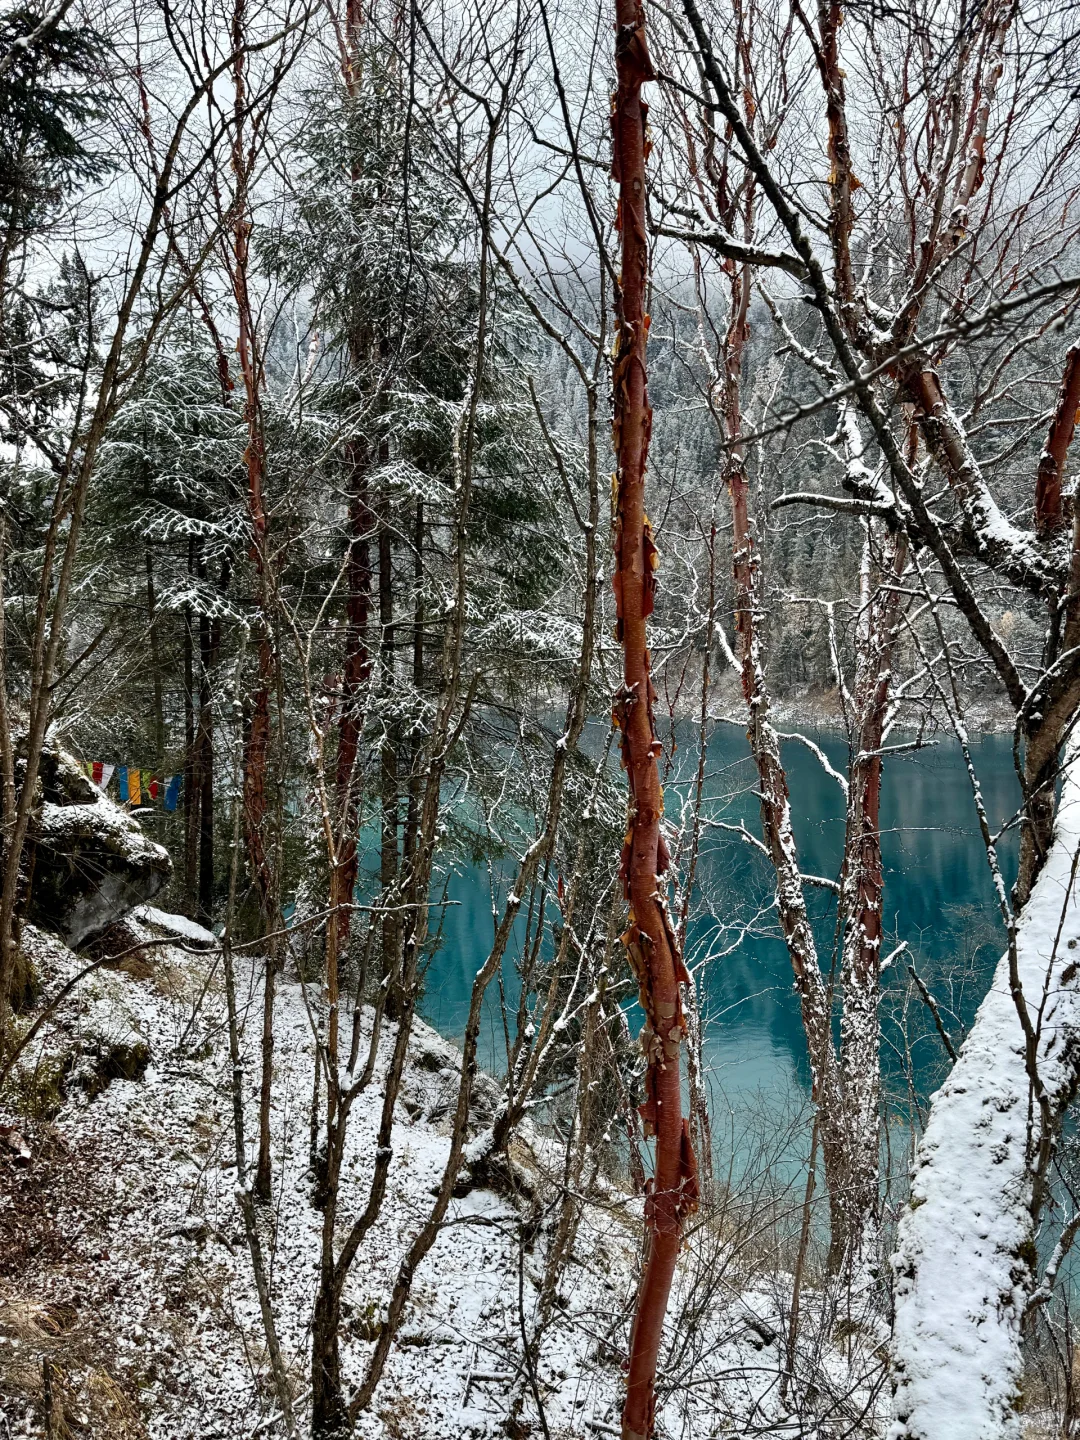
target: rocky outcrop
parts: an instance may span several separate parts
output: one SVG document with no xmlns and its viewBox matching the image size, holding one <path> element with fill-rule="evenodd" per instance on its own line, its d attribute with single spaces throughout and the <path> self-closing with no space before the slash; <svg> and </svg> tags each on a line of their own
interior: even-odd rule
<svg viewBox="0 0 1080 1440">
<path fill-rule="evenodd" d="M 145 836 L 136 820 L 110 801 L 84 774 L 73 757 L 54 745 L 43 754 L 40 772 L 41 802 L 35 814 L 31 835 L 32 870 L 27 917 L 36 924 L 59 934 L 72 947 L 80 946 L 109 927 L 128 911 L 158 894 L 172 874 L 168 851 Z"/>
</svg>

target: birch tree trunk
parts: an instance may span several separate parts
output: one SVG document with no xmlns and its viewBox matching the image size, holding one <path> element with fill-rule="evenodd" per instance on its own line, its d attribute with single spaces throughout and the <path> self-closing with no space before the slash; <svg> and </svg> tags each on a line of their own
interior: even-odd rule
<svg viewBox="0 0 1080 1440">
<path fill-rule="evenodd" d="M 729 447 L 724 471 L 731 501 L 736 630 L 740 653 L 742 689 L 748 712 L 748 738 L 758 775 L 762 830 L 776 876 L 777 913 L 792 966 L 809 1058 L 812 1100 L 821 1118 L 819 1127 L 830 1202 L 831 1230 L 831 1267 L 835 1269 L 846 1246 L 846 1209 L 842 1193 L 846 1176 L 841 1098 L 831 1026 L 831 1002 L 820 968 L 816 944 L 807 909 L 804 884 L 792 824 L 789 789 L 778 737 L 770 717 L 772 699 L 766 677 L 759 564 L 750 521 L 749 487 L 742 441 L 740 379 L 749 295 L 749 274 L 744 267 L 733 279 L 731 317 L 724 345 L 723 420 Z"/>
<path fill-rule="evenodd" d="M 880 1210 L 880 975 L 884 883 L 880 833 L 882 746 L 888 714 L 900 604 L 897 586 L 905 567 L 908 543 L 902 534 L 883 538 L 883 583 L 874 591 L 870 590 L 871 530 L 868 521 L 862 602 L 863 617 L 857 633 L 853 753 L 849 773 L 843 876 L 840 902 L 844 929 L 842 956 L 843 1000 L 840 1065 L 843 1093 L 846 1172 L 841 1192 L 845 1214 L 843 1270 L 854 1286 L 866 1280 L 866 1267 L 876 1264 Z"/>
</svg>

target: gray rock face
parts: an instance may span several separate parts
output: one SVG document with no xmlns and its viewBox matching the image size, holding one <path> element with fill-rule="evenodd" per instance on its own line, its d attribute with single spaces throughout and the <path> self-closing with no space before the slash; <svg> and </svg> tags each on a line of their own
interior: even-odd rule
<svg viewBox="0 0 1080 1440">
<path fill-rule="evenodd" d="M 145 837 L 137 821 L 112 802 L 83 774 L 76 761 L 59 747 L 49 747 L 42 758 L 40 780 L 42 800 L 32 828 L 33 870 L 27 917 L 36 924 L 60 934 L 70 947 L 78 947 L 104 930 L 137 905 L 153 898 L 168 881 L 172 866 L 167 850 Z"/>
</svg>

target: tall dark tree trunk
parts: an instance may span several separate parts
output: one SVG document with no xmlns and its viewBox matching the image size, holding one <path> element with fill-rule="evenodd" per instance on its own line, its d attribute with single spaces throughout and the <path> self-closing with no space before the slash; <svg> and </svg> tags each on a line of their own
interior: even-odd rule
<svg viewBox="0 0 1080 1440">
<path fill-rule="evenodd" d="M 321 1276 L 315 1304 L 312 1327 L 312 1435 L 319 1440 L 329 1440 L 349 1433 L 348 1419 L 341 1378 L 340 1349 L 338 1338 L 340 1323 L 340 1293 L 332 1262 L 327 1273 Z"/>
<path fill-rule="evenodd" d="M 349 549 L 346 570 L 346 617 L 336 764 L 336 789 L 338 808 L 339 839 L 336 872 L 337 904 L 350 904 L 358 873 L 357 828 L 360 794 L 359 751 L 364 715 L 365 691 L 370 677 L 371 657 L 368 636 L 371 582 L 370 540 L 374 525 L 368 494 L 366 449 L 360 441 L 348 445 L 346 459 L 349 489 L 347 528 Z M 348 940 L 352 914 L 347 908 L 337 916 L 337 928 L 342 946 Z"/>
<path fill-rule="evenodd" d="M 199 822 L 199 911 L 203 924 L 209 924 L 213 919 L 214 898 L 214 731 L 211 683 L 212 645 L 209 620 L 202 615 L 199 622 L 200 642 L 199 731 L 198 742 Z"/>
<path fill-rule="evenodd" d="M 380 864 L 380 882 L 385 910 L 381 925 L 383 974 L 386 987 L 386 1013 L 393 1020 L 401 1014 L 401 913 L 395 892 L 399 865 L 398 723 L 383 715 L 380 754 L 381 827 Z M 394 619 L 393 560 L 389 493 L 384 490 L 381 506 L 378 550 L 379 556 L 379 604 L 381 635 L 379 696 L 388 709 L 393 703 L 396 641 Z"/>
<path fill-rule="evenodd" d="M 267 840 L 268 770 L 271 728 L 271 698 L 278 667 L 274 630 L 274 594 L 265 491 L 266 455 L 261 406 L 262 365 L 249 286 L 249 255 L 252 224 L 249 185 L 255 152 L 246 139 L 249 101 L 245 69 L 246 0 L 233 0 L 232 35 L 234 49 L 232 165 L 236 188 L 233 204 L 231 253 L 227 259 L 238 321 L 237 354 L 244 396 L 246 500 L 251 533 L 250 556 L 255 569 L 258 620 L 257 673 L 244 748 L 243 785 L 243 830 L 252 879 L 257 892 L 264 935 L 276 931 L 277 877 L 269 857 Z M 271 1170 L 269 1118 L 273 1064 L 273 1021 L 278 945 L 272 938 L 266 944 L 259 1119 L 260 1144 L 254 1184 L 255 1197 L 264 1203 L 270 1199 Z"/>
<path fill-rule="evenodd" d="M 185 738 L 183 780 L 184 854 L 184 889 L 188 912 L 193 915 L 201 914 L 199 903 L 198 884 L 199 792 L 196 782 L 198 774 L 197 761 L 194 645 L 193 620 L 190 605 L 184 608 L 184 682 Z M 188 569 L 190 578 L 194 568 L 193 539 L 188 548 Z"/>
<path fill-rule="evenodd" d="M 346 446 L 349 494 L 347 519 L 346 606 L 343 664 L 339 703 L 338 742 L 335 767 L 336 835 L 330 882 L 330 912 L 327 925 L 326 960 L 326 985 L 331 1007 L 331 1022 L 336 1024 L 339 961 L 347 946 L 351 932 L 353 898 L 358 874 L 358 831 L 361 790 L 360 753 L 372 659 L 368 633 L 372 581 L 370 543 L 375 521 L 369 504 L 367 450 L 363 441 L 355 440 Z"/>
<path fill-rule="evenodd" d="M 152 551 L 148 541 L 145 548 L 145 563 L 147 594 L 148 627 L 154 690 L 154 721 L 155 763 L 159 780 L 163 778 L 165 764 L 166 734 L 163 687 L 163 670 L 155 588 Z"/>
<path fill-rule="evenodd" d="M 201 923 L 210 924 L 213 918 L 214 898 L 214 727 L 212 677 L 216 654 L 214 629 L 217 625 L 205 614 L 200 614 L 198 621 L 199 645 L 199 701 L 194 772 L 198 793 L 198 911 Z M 206 566 L 201 550 L 196 553 L 196 572 L 200 582 L 206 582 Z"/>
<path fill-rule="evenodd" d="M 361 786 L 359 764 L 366 695 L 371 676 L 372 659 L 368 631 L 372 584 L 370 542 L 374 527 L 368 488 L 368 452 L 362 441 L 349 442 L 345 454 L 349 492 L 347 521 L 348 551 L 346 566 L 346 621 L 335 771 L 336 811 L 326 938 L 325 984 L 328 1009 L 325 1048 L 332 1075 L 336 1070 L 339 1027 L 339 963 L 351 933 L 351 909 L 358 871 L 358 829 Z M 335 1262 L 338 1169 L 344 1136 L 333 1079 L 327 1086 L 325 1150 L 317 1195 L 324 1212 L 319 1281 L 312 1332 L 312 1435 L 319 1437 L 335 1437 L 347 1430 L 347 1413 L 342 1392 L 339 1333 L 342 1276 Z"/>
<path fill-rule="evenodd" d="M 333 965 L 335 988 L 338 953 L 346 946 L 351 930 L 351 908 L 358 872 L 357 833 L 360 795 L 359 750 L 364 720 L 364 694 L 370 677 L 371 659 L 368 632 L 372 585 L 370 543 L 374 528 L 369 492 L 369 449 L 366 441 L 357 435 L 346 442 L 344 455 L 348 496 L 347 513 L 346 614 L 336 767 L 337 831 L 330 881 L 330 912 L 327 930 L 327 985 Z M 345 0 L 345 42 L 341 73 L 350 99 L 360 95 L 362 30 L 364 14 L 360 0 Z M 349 338 L 349 361 L 354 377 L 361 377 L 372 350 L 367 316 L 355 315 Z M 359 180 L 359 170 L 353 170 L 353 183 Z"/>
<path fill-rule="evenodd" d="M 646 107 L 641 98 L 642 83 L 654 77 L 647 49 L 644 12 L 637 0 L 616 0 L 616 63 L 618 82 L 612 117 L 614 178 L 618 181 L 622 271 L 616 298 L 617 341 L 613 375 L 614 401 L 613 442 L 617 463 L 614 583 L 618 634 L 623 650 L 623 685 L 616 702 L 616 721 L 622 731 L 622 756 L 629 780 L 628 830 L 620 864 L 624 890 L 629 906 L 629 923 L 624 939 L 646 1018 L 641 1038 L 647 1062 L 643 1111 L 646 1133 L 657 1137 L 654 1179 L 646 1201 L 646 1256 L 631 1336 L 622 1440 L 644 1440 L 654 1431 L 656 1370 L 669 1293 L 681 1242 L 683 1219 L 697 1204 L 697 1171 L 688 1126 L 682 1117 L 680 1060 L 684 1029 L 680 983 L 687 978 L 662 890 L 669 857 L 660 831 L 663 802 L 657 759 L 662 749 L 655 730 L 646 621 L 653 608 L 657 554 L 645 508 L 645 473 L 651 425 L 646 379 L 648 244 L 646 226 Z"/>
<path fill-rule="evenodd" d="M 423 498 L 417 498 L 413 526 L 413 605 L 412 628 L 412 682 L 415 693 L 420 696 L 424 683 L 424 637 L 425 615 L 423 593 L 424 570 L 423 557 L 425 538 L 425 515 Z M 402 865 L 406 874 L 411 867 L 415 854 L 422 784 L 418 763 L 424 739 L 418 729 L 414 729 L 409 742 L 409 768 L 407 808 L 402 845 Z M 406 913 L 403 924 L 402 949 L 404 953 L 407 932 L 411 927 L 412 917 Z"/>
<path fill-rule="evenodd" d="M 312 1349 L 312 1434 L 318 1440 L 345 1434 L 351 1429 L 342 1389 L 339 1330 L 341 1293 L 345 1273 L 336 1262 L 337 1184 L 347 1115 L 340 1112 L 336 1077 L 339 1036 L 339 969 L 352 929 L 352 907 L 358 873 L 358 831 L 362 785 L 360 754 L 372 660 L 368 633 L 372 587 L 370 543 L 374 528 L 369 489 L 370 449 L 363 438 L 356 436 L 346 441 L 344 457 L 348 492 L 345 627 L 335 774 L 336 813 L 327 838 L 330 871 L 325 963 L 325 995 L 327 1006 L 325 1050 L 327 1066 L 325 1152 L 317 1196 L 323 1208 L 319 1282 L 313 1322 Z M 363 14 L 359 0 L 346 0 L 342 74 L 349 97 L 358 98 L 361 81 L 361 49 Z M 360 384 L 372 350 L 367 316 L 357 315 L 349 339 L 350 367 Z"/>
<path fill-rule="evenodd" d="M 255 1200 L 268 1205 L 271 1199 L 272 1177 L 271 1150 L 271 1124 L 270 1120 L 275 1042 L 274 1037 L 274 1014 L 276 994 L 276 978 L 279 965 L 279 940 L 270 938 L 266 943 L 260 1059 L 259 1146 L 253 1189 Z M 264 909 L 265 924 L 274 926 L 273 914 L 268 904 Z"/>
</svg>

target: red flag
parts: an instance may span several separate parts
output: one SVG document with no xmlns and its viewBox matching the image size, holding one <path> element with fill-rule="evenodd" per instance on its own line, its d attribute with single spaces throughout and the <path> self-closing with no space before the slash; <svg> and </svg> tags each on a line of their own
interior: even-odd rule
<svg viewBox="0 0 1080 1440">
<path fill-rule="evenodd" d="M 99 786 L 101 785 L 103 773 L 103 762 L 96 761 L 92 763 L 92 778 L 94 783 Z"/>
</svg>

